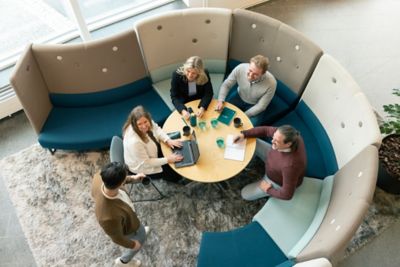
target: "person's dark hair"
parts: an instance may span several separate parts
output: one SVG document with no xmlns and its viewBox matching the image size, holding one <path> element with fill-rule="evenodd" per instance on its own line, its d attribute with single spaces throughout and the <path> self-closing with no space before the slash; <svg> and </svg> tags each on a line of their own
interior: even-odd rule
<svg viewBox="0 0 400 267">
<path fill-rule="evenodd" d="M 139 129 L 137 125 L 137 120 L 138 120 L 143 117 L 145 117 L 150 123 L 152 128 L 152 119 L 150 113 L 145 110 L 143 106 L 139 105 L 134 108 L 129 115 L 126 122 L 125 123 L 122 130 L 124 136 L 126 130 L 130 125 L 136 133 L 140 137 L 142 141 L 147 142 L 148 140 L 146 134 L 142 133 Z"/>
<path fill-rule="evenodd" d="M 283 125 L 277 128 L 277 130 L 284 136 L 284 143 L 286 144 L 290 142 L 292 143 L 290 147 L 292 151 L 296 151 L 298 147 L 299 137 L 300 133 L 293 127 L 290 125 Z"/>
<path fill-rule="evenodd" d="M 119 187 L 125 180 L 127 173 L 126 167 L 124 163 L 118 162 L 110 162 L 103 167 L 100 174 L 102 178 L 102 180 L 106 188 L 111 189 L 115 189 Z"/>
</svg>

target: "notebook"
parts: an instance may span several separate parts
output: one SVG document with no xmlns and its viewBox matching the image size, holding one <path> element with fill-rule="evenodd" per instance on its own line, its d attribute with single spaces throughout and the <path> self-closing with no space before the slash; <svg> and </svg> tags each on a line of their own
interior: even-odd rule
<svg viewBox="0 0 400 267">
<path fill-rule="evenodd" d="M 226 140 L 226 145 L 224 154 L 224 158 L 227 159 L 235 160 L 240 161 L 244 161 L 245 155 L 246 143 L 246 139 L 244 139 L 240 142 L 234 143 L 233 140 L 234 136 L 230 134 L 228 134 Z"/>
<path fill-rule="evenodd" d="M 182 141 L 182 147 L 180 148 L 174 148 L 172 149 L 174 153 L 177 153 L 183 155 L 183 160 L 179 162 L 175 162 L 175 167 L 177 168 L 189 166 L 196 164 L 200 155 L 197 141 L 194 129 L 191 136 L 191 140 L 188 140 Z"/>
<path fill-rule="evenodd" d="M 227 107 L 224 107 L 220 114 L 218 118 L 219 121 L 227 125 L 229 125 L 236 113 L 237 112 Z"/>
</svg>

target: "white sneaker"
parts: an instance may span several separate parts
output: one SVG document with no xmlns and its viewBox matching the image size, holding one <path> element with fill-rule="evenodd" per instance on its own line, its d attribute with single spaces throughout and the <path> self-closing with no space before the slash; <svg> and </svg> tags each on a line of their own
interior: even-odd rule
<svg viewBox="0 0 400 267">
<path fill-rule="evenodd" d="M 129 262 L 125 264 L 121 262 L 120 258 L 117 258 L 115 261 L 115 265 L 113 266 L 118 267 L 139 267 L 141 265 L 141 261 L 136 259 L 133 259 Z"/>
<path fill-rule="evenodd" d="M 144 227 L 146 235 L 148 235 L 149 231 L 150 233 L 151 228 L 148 226 L 146 226 Z"/>
</svg>

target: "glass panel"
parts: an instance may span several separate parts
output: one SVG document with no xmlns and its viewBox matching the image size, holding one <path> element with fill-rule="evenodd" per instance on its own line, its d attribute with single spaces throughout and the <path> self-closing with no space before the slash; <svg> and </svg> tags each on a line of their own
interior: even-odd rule
<svg viewBox="0 0 400 267">
<path fill-rule="evenodd" d="M 73 22 L 65 16 L 42 1 L 36 0 L 29 1 L 27 0 L 18 1 L 10 0 L 8 1 L 0 1 L 0 16 L 1 20 L 0 27 L 0 60 L 6 57 L 7 54 L 11 54 L 24 48 L 28 43 L 35 42 L 42 42 L 45 40 L 53 38 L 74 28 Z"/>
<path fill-rule="evenodd" d="M 118 12 L 119 11 L 124 10 L 128 8 L 139 6 L 151 1 L 147 0 L 91 0 L 78 0 L 79 4 L 80 4 L 83 16 L 86 20 L 89 23 L 99 17 L 105 17 Z"/>
<path fill-rule="evenodd" d="M 68 0 L 0 0 L 0 70 L 14 63 L 19 54 L 28 43 L 58 43 L 67 41 L 77 37 L 78 33 L 76 24 L 69 17 L 69 12 L 65 11 L 64 4 L 69 5 Z M 113 22 L 113 15 L 117 15 L 127 10 L 134 10 L 134 8 L 151 4 L 157 5 L 165 3 L 167 1 L 143 0 L 78 0 L 83 15 L 88 25 L 96 23 L 98 25 L 92 25 L 91 30 L 97 28 L 102 27 Z"/>
</svg>

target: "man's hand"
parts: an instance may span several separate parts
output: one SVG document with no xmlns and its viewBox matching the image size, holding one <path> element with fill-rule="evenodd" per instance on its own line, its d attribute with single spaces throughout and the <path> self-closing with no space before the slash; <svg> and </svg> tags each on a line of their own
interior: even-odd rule
<svg viewBox="0 0 400 267">
<path fill-rule="evenodd" d="M 139 250 L 140 249 L 142 245 L 141 244 L 138 240 L 131 240 L 135 243 L 134 244 L 132 248 L 134 250 Z"/>
<path fill-rule="evenodd" d="M 244 138 L 244 134 L 241 133 L 233 137 L 233 143 L 237 143 L 242 141 L 243 139 L 244 141 L 245 136 Z"/>
<path fill-rule="evenodd" d="M 143 173 L 139 173 L 135 175 L 131 175 L 127 176 L 126 183 L 135 183 L 141 181 L 146 175 Z"/>
<path fill-rule="evenodd" d="M 224 104 L 223 101 L 218 101 L 216 106 L 215 107 L 216 112 L 217 111 L 221 111 L 223 107 Z"/>
<path fill-rule="evenodd" d="M 263 179 L 262 179 L 259 184 L 259 186 L 261 189 L 262 190 L 267 193 L 267 190 L 271 188 L 272 186 L 272 185 Z"/>
</svg>

